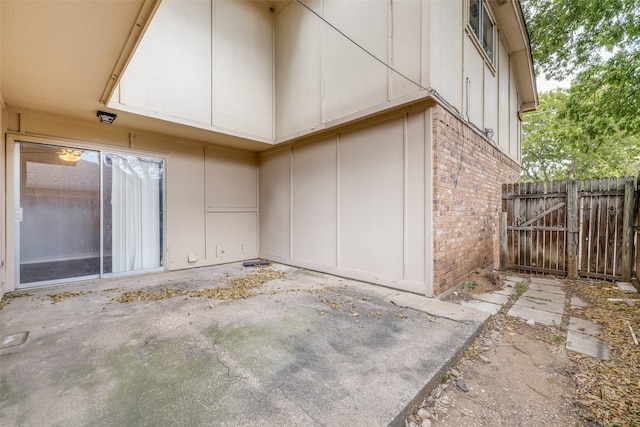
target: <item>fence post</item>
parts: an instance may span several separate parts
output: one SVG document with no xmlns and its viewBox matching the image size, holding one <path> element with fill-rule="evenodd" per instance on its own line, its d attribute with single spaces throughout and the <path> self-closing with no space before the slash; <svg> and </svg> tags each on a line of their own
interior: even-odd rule
<svg viewBox="0 0 640 427">
<path fill-rule="evenodd" d="M 633 225 L 634 221 L 635 199 L 635 191 L 634 178 L 627 178 L 626 183 L 625 181 L 623 216 L 622 242 L 621 273 L 623 281 L 628 281 L 631 279 L 634 247 L 633 246 L 634 230 Z"/>
<path fill-rule="evenodd" d="M 507 212 L 502 212 L 500 215 L 499 233 L 500 255 L 500 271 L 507 271 L 508 261 L 508 251 L 507 228 Z"/>
<path fill-rule="evenodd" d="M 576 279 L 578 276 L 578 244 L 579 232 L 578 209 L 578 193 L 579 181 L 569 180 L 567 182 L 567 200 L 566 204 L 567 208 L 567 242 L 566 267 L 568 279 Z"/>
</svg>

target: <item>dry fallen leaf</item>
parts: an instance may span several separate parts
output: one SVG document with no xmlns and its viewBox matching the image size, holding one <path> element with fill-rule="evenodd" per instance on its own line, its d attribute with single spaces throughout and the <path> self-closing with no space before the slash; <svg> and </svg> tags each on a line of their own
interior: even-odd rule
<svg viewBox="0 0 640 427">
<path fill-rule="evenodd" d="M 31 294 L 26 292 L 8 292 L 10 293 L 5 293 L 0 301 L 0 310 L 12 300 L 18 298 L 22 297 L 31 296 Z"/>
<path fill-rule="evenodd" d="M 51 300 L 53 305 L 54 303 L 60 302 L 69 298 L 72 298 L 88 294 L 93 293 L 93 291 L 81 291 L 77 292 L 65 292 L 54 294 L 47 294 L 47 298 L 48 296 Z"/>
<path fill-rule="evenodd" d="M 113 301 L 124 302 L 140 301 L 145 300 L 160 300 L 182 296 L 219 299 L 221 300 L 232 299 L 243 299 L 258 295 L 254 290 L 269 281 L 283 277 L 285 273 L 266 268 L 258 272 L 250 274 L 245 277 L 231 279 L 227 281 L 225 285 L 208 288 L 203 288 L 192 290 L 163 287 L 159 292 L 147 288 L 126 292 L 119 296 L 112 298 Z"/>
<path fill-rule="evenodd" d="M 635 330 L 640 328 L 640 310 L 623 303 L 607 301 L 608 298 L 625 298 L 624 294 L 616 288 L 610 288 L 603 282 L 593 284 L 577 281 L 569 284 L 573 295 L 578 297 L 588 303 L 588 307 L 571 309 L 571 316 L 578 317 L 601 325 L 600 339 L 605 342 L 612 355 L 612 360 L 604 361 L 576 353 L 569 353 L 578 371 L 574 376 L 576 382 L 579 403 L 590 409 L 593 417 L 603 425 L 640 425 L 640 350 L 634 343 L 628 327 L 627 320 Z"/>
</svg>

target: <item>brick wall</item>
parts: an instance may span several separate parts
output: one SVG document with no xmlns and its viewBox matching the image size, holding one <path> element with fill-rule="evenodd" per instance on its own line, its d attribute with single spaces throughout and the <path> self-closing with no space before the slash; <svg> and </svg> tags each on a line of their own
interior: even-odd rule
<svg viewBox="0 0 640 427">
<path fill-rule="evenodd" d="M 462 282 L 466 274 L 477 268 L 499 267 L 499 242 L 498 229 L 501 206 L 501 184 L 519 181 L 519 165 L 502 152 L 495 145 L 473 131 L 470 127 L 441 107 L 437 106 L 432 108 L 433 156 L 433 223 L 434 253 L 434 294 L 439 294 Z"/>
</svg>

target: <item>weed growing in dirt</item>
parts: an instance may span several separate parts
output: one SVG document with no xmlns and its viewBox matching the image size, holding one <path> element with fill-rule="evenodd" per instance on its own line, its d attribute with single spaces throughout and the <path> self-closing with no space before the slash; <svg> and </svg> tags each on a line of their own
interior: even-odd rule
<svg viewBox="0 0 640 427">
<path fill-rule="evenodd" d="M 467 289 L 471 290 L 475 289 L 478 285 L 476 281 L 472 280 L 467 280 L 461 285 L 461 289 L 463 290 Z"/>
</svg>

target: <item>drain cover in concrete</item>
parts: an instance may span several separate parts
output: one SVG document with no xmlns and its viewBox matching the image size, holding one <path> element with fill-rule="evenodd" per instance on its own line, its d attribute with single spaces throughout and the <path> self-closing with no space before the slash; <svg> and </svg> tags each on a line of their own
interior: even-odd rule
<svg viewBox="0 0 640 427">
<path fill-rule="evenodd" d="M 0 344 L 0 349 L 6 348 L 23 344 L 26 340 L 28 336 L 29 332 L 27 330 L 26 332 L 22 332 L 15 334 L 2 337 Z"/>
</svg>

